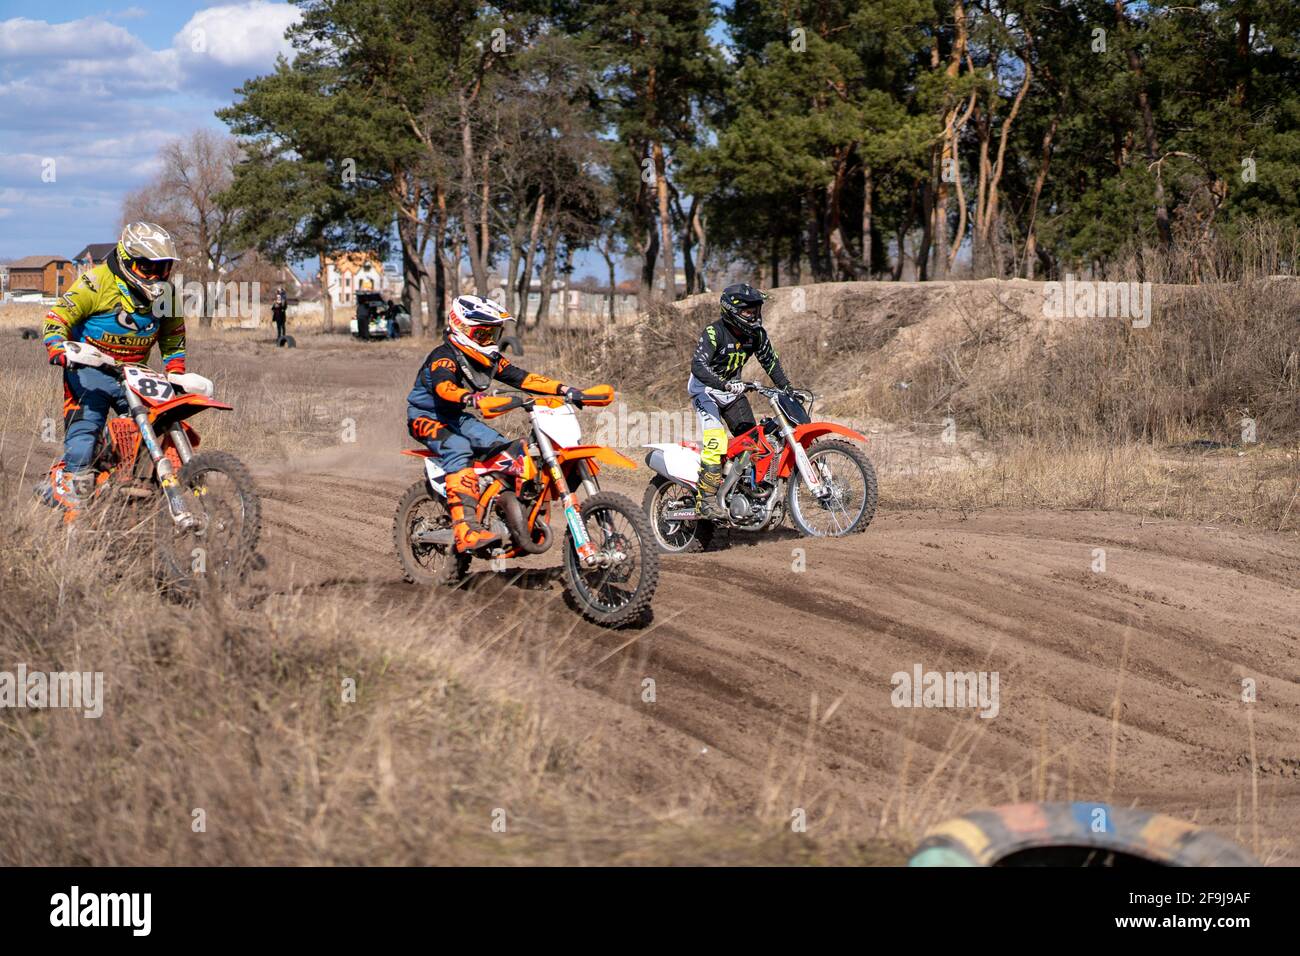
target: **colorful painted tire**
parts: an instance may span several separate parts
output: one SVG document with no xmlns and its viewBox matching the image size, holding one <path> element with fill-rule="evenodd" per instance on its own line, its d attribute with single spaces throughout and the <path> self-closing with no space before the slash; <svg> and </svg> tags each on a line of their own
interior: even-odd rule
<svg viewBox="0 0 1300 956">
<path fill-rule="evenodd" d="M 942 823 L 929 830 L 909 861 L 909 866 L 1112 866 L 1138 864 L 1189 867 L 1230 866 L 1255 866 L 1259 863 L 1242 847 L 1196 825 L 1161 814 L 1091 802 L 1067 803 L 1027 803 L 975 811 Z"/>
</svg>

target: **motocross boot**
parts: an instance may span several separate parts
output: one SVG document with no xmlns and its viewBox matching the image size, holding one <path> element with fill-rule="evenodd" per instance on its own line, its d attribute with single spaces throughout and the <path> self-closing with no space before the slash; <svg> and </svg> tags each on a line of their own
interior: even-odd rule
<svg viewBox="0 0 1300 956">
<path fill-rule="evenodd" d="M 59 493 L 56 497 L 64 507 L 64 523 L 71 524 L 76 520 L 78 513 L 93 497 L 96 487 L 97 476 L 95 470 L 87 469 L 82 471 L 72 472 L 64 471 L 61 476 Z"/>
<path fill-rule="evenodd" d="M 466 468 L 449 475 L 446 480 L 447 498 L 453 529 L 456 553 L 463 553 L 476 550 L 500 542 L 500 536 L 486 528 L 477 518 L 478 503 L 477 480 L 472 468 Z"/>
<path fill-rule="evenodd" d="M 696 509 L 702 518 L 709 520 L 723 520 L 728 517 L 717 505 L 717 493 L 720 486 L 722 475 L 722 466 L 720 462 L 703 464 L 700 471 L 695 498 Z"/>
</svg>

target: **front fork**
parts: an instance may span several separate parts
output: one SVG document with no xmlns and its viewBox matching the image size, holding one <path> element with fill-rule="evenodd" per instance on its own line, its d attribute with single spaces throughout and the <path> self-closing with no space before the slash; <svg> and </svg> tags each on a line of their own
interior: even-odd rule
<svg viewBox="0 0 1300 956">
<path fill-rule="evenodd" d="M 812 464 L 802 444 L 795 438 L 793 428 L 783 420 L 781 430 L 784 438 L 793 452 L 797 469 L 808 487 L 815 497 L 820 498 L 827 494 L 829 490 Z"/>
<path fill-rule="evenodd" d="M 172 519 L 180 530 L 189 530 L 197 524 L 197 520 L 185 504 L 176 470 L 162 448 L 149 420 L 147 407 L 131 389 L 125 389 L 129 409 L 154 466 L 159 484 L 163 491 Z M 187 462 L 193 455 L 192 448 L 179 423 L 169 429 L 169 434 L 183 462 Z"/>
<path fill-rule="evenodd" d="M 564 507 L 565 518 L 579 558 L 584 567 L 592 567 L 599 563 L 600 555 L 590 540 L 581 517 L 577 496 L 570 488 L 556 457 L 553 444 L 543 430 L 535 427 L 534 432 L 541 457 L 549 471 L 556 488 L 561 492 L 560 497 Z M 586 462 L 579 462 L 583 488 L 590 495 L 599 490 Z"/>
</svg>

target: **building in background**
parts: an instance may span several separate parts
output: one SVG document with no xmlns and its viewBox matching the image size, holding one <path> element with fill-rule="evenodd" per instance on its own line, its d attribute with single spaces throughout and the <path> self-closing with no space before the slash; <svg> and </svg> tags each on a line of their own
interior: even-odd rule
<svg viewBox="0 0 1300 956">
<path fill-rule="evenodd" d="M 362 291 L 373 291 L 386 293 L 391 297 L 401 296 L 402 282 L 400 275 L 388 271 L 382 261 L 372 253 L 362 252 L 342 252 L 327 257 L 322 283 L 334 306 L 354 306 L 356 293 Z"/>
<path fill-rule="evenodd" d="M 610 290 L 607 285 L 588 277 L 573 283 L 560 278 L 553 279 L 546 324 L 558 327 L 569 325 L 584 326 L 608 323 Z M 629 320 L 636 316 L 638 283 L 634 280 L 623 280 L 613 290 L 615 321 Z M 519 308 L 528 327 L 534 324 L 542 297 L 542 281 L 534 277 L 529 284 L 526 298 Z M 494 273 L 489 276 L 489 296 L 502 303 L 508 301 L 503 280 Z M 473 289 L 473 281 L 470 275 L 462 277 L 463 288 Z"/>
<path fill-rule="evenodd" d="M 115 242 L 89 244 L 80 252 L 72 258 L 78 276 L 92 269 L 105 261 L 116 246 Z"/>
<path fill-rule="evenodd" d="M 66 257 L 47 255 L 35 255 L 24 257 L 9 263 L 9 294 L 14 297 L 31 297 L 56 298 L 68 290 L 78 277 L 75 264 Z"/>
</svg>

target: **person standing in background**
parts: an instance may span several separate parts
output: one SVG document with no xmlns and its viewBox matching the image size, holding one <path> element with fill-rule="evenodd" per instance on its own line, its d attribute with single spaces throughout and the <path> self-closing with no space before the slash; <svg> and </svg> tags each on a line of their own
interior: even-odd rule
<svg viewBox="0 0 1300 956">
<path fill-rule="evenodd" d="M 282 287 L 277 289 L 272 308 L 272 317 L 276 327 L 276 339 L 277 345 L 283 345 L 286 337 L 287 297 Z"/>
<path fill-rule="evenodd" d="M 385 308 L 386 330 L 386 335 L 389 340 L 393 340 L 398 338 L 400 333 L 397 318 L 397 305 L 393 302 L 390 293 L 384 292 L 383 299 Z"/>
</svg>

